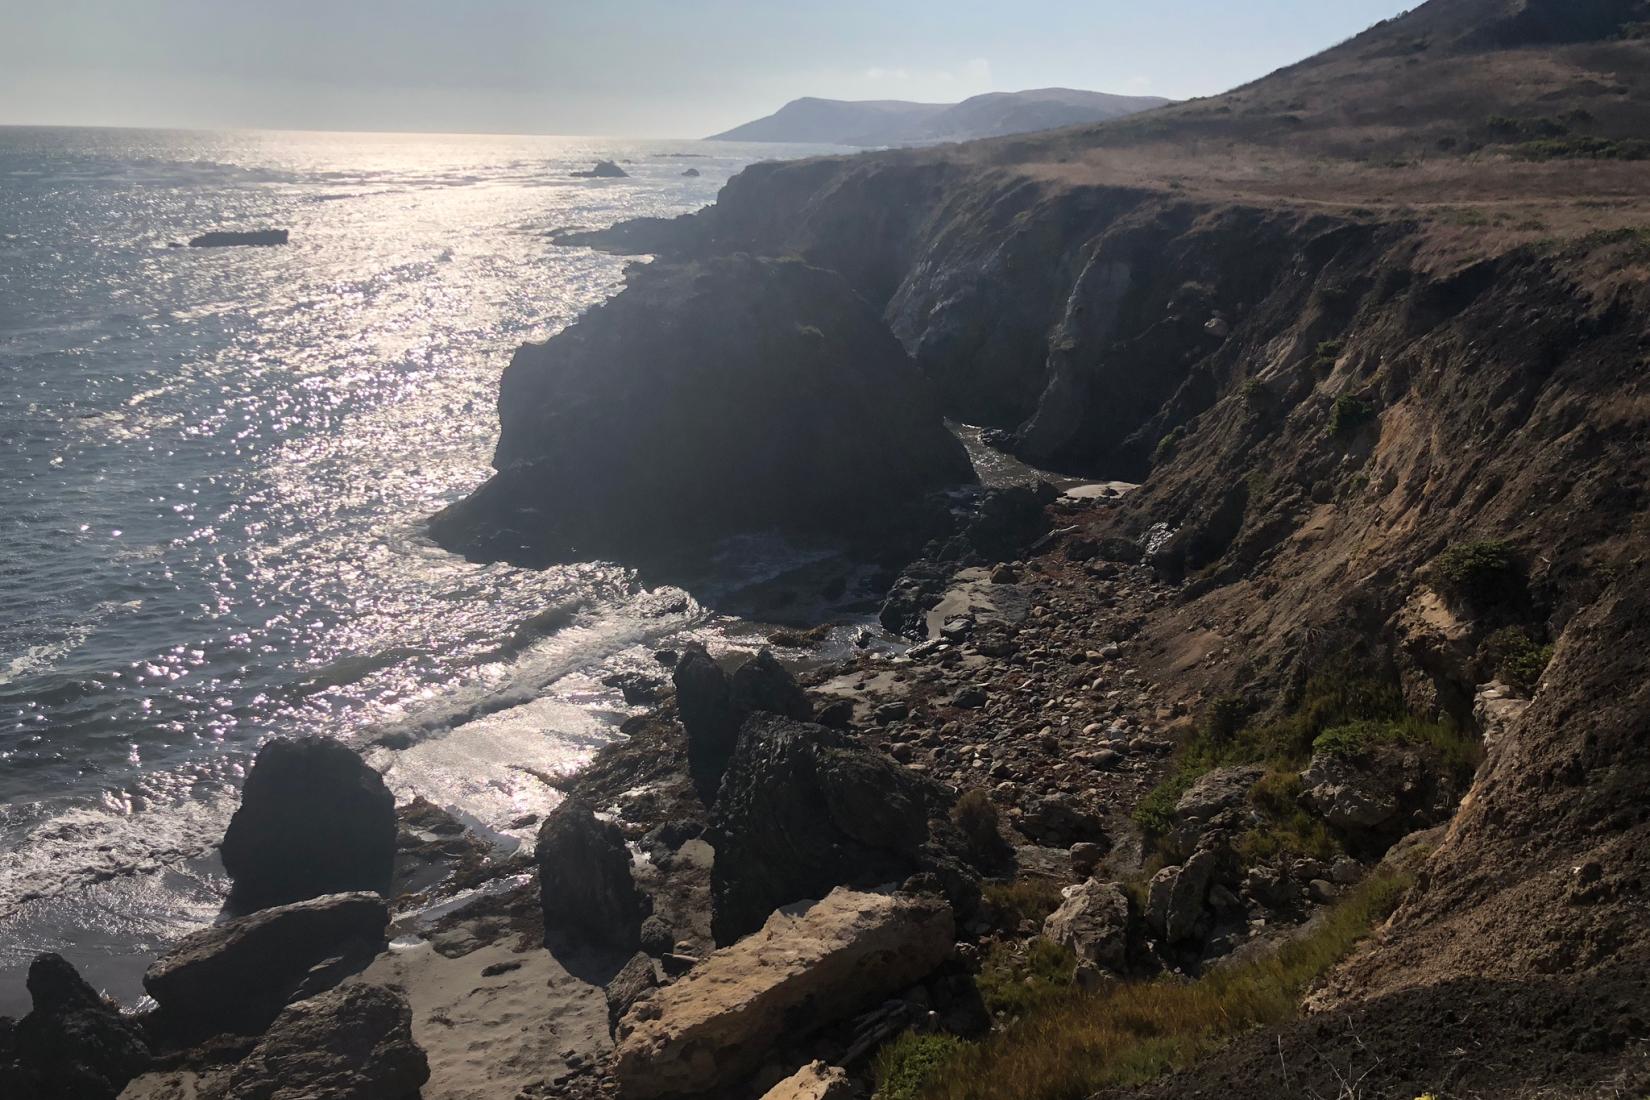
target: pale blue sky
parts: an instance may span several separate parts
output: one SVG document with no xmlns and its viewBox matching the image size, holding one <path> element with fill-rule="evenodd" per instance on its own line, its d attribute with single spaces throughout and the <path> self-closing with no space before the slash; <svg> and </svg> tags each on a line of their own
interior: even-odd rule
<svg viewBox="0 0 1650 1100">
<path fill-rule="evenodd" d="M 771 0 L 0 0 L 0 123 L 150 125 L 700 136 L 764 114 L 801 95 L 951 101 L 984 91 L 1059 86 L 1180 98 L 1222 91 L 1317 51 L 1414 4 L 1385 0 L 1035 0 L 978 4 L 964 0 L 839 0 L 806 4 Z"/>
</svg>

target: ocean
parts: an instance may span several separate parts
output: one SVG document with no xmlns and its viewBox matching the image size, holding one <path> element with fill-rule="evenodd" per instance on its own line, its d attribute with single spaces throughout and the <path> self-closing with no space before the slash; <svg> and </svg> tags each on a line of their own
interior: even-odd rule
<svg viewBox="0 0 1650 1100">
<path fill-rule="evenodd" d="M 696 636 L 721 648 L 759 645 L 761 627 L 714 611 L 702 588 L 650 587 L 624 566 L 597 561 L 539 572 L 463 562 L 427 540 L 423 520 L 485 479 L 496 434 L 497 380 L 516 345 L 548 337 L 620 286 L 625 260 L 550 243 L 551 231 L 700 209 L 732 174 L 753 161 L 829 151 L 818 147 L 497 136 L 0 128 L 0 1015 L 27 1010 L 22 975 L 35 952 L 60 951 L 98 986 L 132 1004 L 145 963 L 175 938 L 216 918 L 227 884 L 213 854 L 256 746 L 273 735 L 326 732 L 358 745 L 402 798 L 423 794 L 506 847 L 531 835 L 520 819 L 551 807 L 557 796 L 535 775 L 576 769 L 636 710 L 602 680 L 620 672 L 660 672 L 653 651 Z M 213 228 L 289 228 L 287 247 L 200 249 L 170 247 Z M 804 550 L 757 538 L 730 549 L 745 576 L 785 571 Z M 630 179 L 571 179 L 599 157 L 618 160 Z"/>
</svg>

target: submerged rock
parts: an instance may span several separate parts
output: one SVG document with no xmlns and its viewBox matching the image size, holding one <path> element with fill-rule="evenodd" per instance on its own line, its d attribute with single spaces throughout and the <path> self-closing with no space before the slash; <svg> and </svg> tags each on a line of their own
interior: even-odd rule
<svg viewBox="0 0 1650 1100">
<path fill-rule="evenodd" d="M 332 738 L 273 739 L 260 749 L 243 789 L 241 803 L 232 818 L 220 848 L 224 865 L 233 882 L 231 905 L 245 911 L 336 893 L 363 890 L 386 891 L 391 879 L 397 832 L 394 799 L 380 776 L 351 749 Z"/>
<path fill-rule="evenodd" d="M 236 1100 L 414 1100 L 431 1074 L 425 1053 L 412 1038 L 410 1006 L 403 994 L 382 985 L 353 983 L 296 1003 L 282 1011 L 253 1050 L 231 1073 L 229 1095 Z"/>
<path fill-rule="evenodd" d="M 707 957 L 689 973 L 640 1003 L 621 1021 L 616 1068 L 624 1096 L 638 1100 L 726 1089 L 758 1067 L 781 1038 L 789 1042 L 844 1018 L 926 977 L 951 954 L 955 931 L 951 909 L 939 898 L 837 890 L 818 901 L 803 902 L 773 914 L 758 932 Z"/>
<path fill-rule="evenodd" d="M 504 376 L 500 396 L 501 433 L 490 482 L 433 518 L 432 532 L 443 545 L 476 558 L 541 562 L 607 553 L 647 557 L 758 529 L 884 537 L 907 522 L 909 506 L 931 490 L 974 479 L 962 444 L 946 429 L 926 382 L 875 310 L 839 275 L 798 262 L 737 255 L 693 264 L 656 263 L 633 272 L 625 290 L 546 343 L 521 347 Z"/>
<path fill-rule="evenodd" d="M 621 951 L 636 951 L 642 924 L 651 911 L 651 900 L 637 888 L 632 872 L 630 854 L 618 825 L 597 818 L 588 803 L 570 796 L 546 818 L 538 834 L 536 855 L 546 933 L 569 933 L 589 943 Z"/>
<path fill-rule="evenodd" d="M 27 986 L 33 1009 L 15 1024 L 0 1017 L 0 1092 L 9 1100 L 113 1100 L 131 1079 L 145 1071 L 151 1060 L 150 1050 L 139 1023 L 121 1015 L 116 1006 L 104 1000 L 65 959 L 55 954 L 38 955 L 29 968 Z"/>
<path fill-rule="evenodd" d="M 360 892 L 326 896 L 262 910 L 188 935 L 149 968 L 143 978 L 145 989 L 160 1006 L 162 1019 L 170 1030 L 192 1037 L 230 1031 L 252 1035 L 267 1025 L 293 996 L 321 991 L 367 965 L 383 946 L 389 917 L 384 901 L 373 893 Z"/>
<path fill-rule="evenodd" d="M 834 730 L 759 713 L 746 722 L 722 784 L 707 837 L 717 854 L 711 873 L 713 937 L 725 945 L 760 927 L 776 908 L 806 898 L 818 898 L 838 886 L 869 886 L 902 881 L 916 873 L 937 872 L 955 900 L 964 901 L 978 889 L 960 857 L 964 844 L 944 820 L 951 800 L 945 789 Z"/>
<path fill-rule="evenodd" d="M 189 247 L 203 248 L 243 246 L 275 246 L 289 244 L 289 231 L 284 229 L 272 230 L 240 231 L 213 231 L 194 237 L 188 241 Z"/>
</svg>

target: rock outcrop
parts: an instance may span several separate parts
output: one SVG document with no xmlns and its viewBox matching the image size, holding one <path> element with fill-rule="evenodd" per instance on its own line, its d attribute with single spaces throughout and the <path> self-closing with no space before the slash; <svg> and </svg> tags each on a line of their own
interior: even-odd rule
<svg viewBox="0 0 1650 1100">
<path fill-rule="evenodd" d="M 347 746 L 331 738 L 273 739 L 260 749 L 243 788 L 241 802 L 228 827 L 220 850 L 225 868 L 233 882 L 231 907 L 245 911 L 336 893 L 366 890 L 385 892 L 391 880 L 397 833 L 394 799 L 380 776 Z"/>
<path fill-rule="evenodd" d="M 1169 945 L 1193 939 L 1203 931 L 1206 923 L 1208 894 L 1219 862 L 1217 852 L 1206 847 L 1195 851 L 1183 864 L 1163 868 L 1149 881 L 1146 914 L 1147 925 Z"/>
<path fill-rule="evenodd" d="M 717 854 L 712 870 L 712 934 L 723 946 L 761 927 L 775 908 L 803 899 L 820 897 L 839 885 L 865 887 L 899 882 L 916 873 L 938 872 L 959 901 L 973 882 L 956 854 L 964 847 L 961 837 L 944 832 L 951 797 L 939 786 L 849 738 L 824 727 L 759 713 L 747 720 L 724 779 L 706 836 Z"/>
<path fill-rule="evenodd" d="M 649 897 L 637 888 L 632 871 L 630 852 L 617 825 L 597 818 L 589 804 L 576 797 L 569 797 L 547 816 L 538 833 L 536 855 L 546 935 L 566 934 L 584 942 L 616 951 L 634 952 L 639 945 L 641 925 L 653 909 Z"/>
<path fill-rule="evenodd" d="M 30 966 L 27 978 L 32 1010 L 16 1023 L 0 1017 L 0 1094 L 11 1100 L 113 1100 L 131 1079 L 144 1071 L 150 1064 L 151 1052 L 139 1022 L 121 1015 L 117 1007 L 106 1001 L 59 954 L 39 955 Z"/>
<path fill-rule="evenodd" d="M 232 1070 L 228 1095 L 234 1100 L 414 1100 L 431 1074 L 425 1052 L 412 1040 L 412 1014 L 404 995 L 388 987 L 356 982 L 290 1005 L 278 1016 L 249 1055 Z"/>
<path fill-rule="evenodd" d="M 192 1038 L 228 1031 L 253 1035 L 267 1025 L 293 997 L 322 991 L 368 964 L 384 945 L 388 916 L 384 901 L 375 894 L 363 892 L 327 896 L 265 909 L 192 933 L 148 968 L 143 986 L 160 1006 L 160 1018 L 167 1030 Z"/>
<path fill-rule="evenodd" d="M 441 544 L 475 558 L 541 562 L 609 552 L 644 558 L 743 531 L 774 528 L 806 533 L 889 535 L 914 501 L 935 489 L 974 479 L 966 452 L 944 425 L 926 383 L 873 309 L 839 276 L 799 262 L 738 255 L 684 265 L 656 264 L 633 272 L 625 290 L 544 344 L 520 348 L 504 376 L 500 394 L 501 433 L 491 481 L 432 520 L 432 532 Z"/>
<path fill-rule="evenodd" d="M 637 1100 L 709 1092 L 730 1086 L 758 1067 L 778 1040 L 799 1038 L 843 1018 L 927 976 L 951 954 L 955 930 L 951 910 L 942 900 L 924 896 L 857 892 L 838 889 L 819 901 L 800 903 L 772 915 L 756 934 L 710 955 L 685 976 L 639 1004 L 621 1023 L 616 1068 L 625 1097 Z"/>
</svg>

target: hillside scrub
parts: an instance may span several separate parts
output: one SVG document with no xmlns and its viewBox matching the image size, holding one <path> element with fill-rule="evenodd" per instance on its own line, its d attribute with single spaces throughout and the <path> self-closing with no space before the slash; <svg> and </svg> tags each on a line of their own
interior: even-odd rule
<svg viewBox="0 0 1650 1100">
<path fill-rule="evenodd" d="M 1019 1020 L 977 1044 L 957 1044 L 935 1059 L 936 1044 L 923 1044 L 922 1087 L 902 1093 L 880 1084 L 878 1099 L 908 1096 L 922 1100 L 1068 1100 L 1106 1087 L 1144 1083 L 1179 1068 L 1253 1027 L 1278 1025 L 1297 1016 L 1300 998 L 1317 979 L 1343 958 L 1394 910 L 1413 880 L 1407 874 L 1383 871 L 1372 876 L 1326 913 L 1323 920 L 1264 959 L 1213 970 L 1195 982 L 1166 979 L 1114 985 L 1090 994 L 1068 985 L 1027 1000 Z M 915 1049 L 924 1040 L 913 1038 L 891 1047 L 891 1054 Z M 909 1076 L 898 1077 L 899 1087 L 907 1087 Z M 913 1064 L 908 1052 L 901 1065 Z"/>
</svg>

